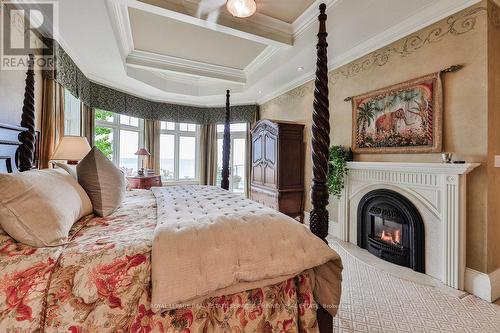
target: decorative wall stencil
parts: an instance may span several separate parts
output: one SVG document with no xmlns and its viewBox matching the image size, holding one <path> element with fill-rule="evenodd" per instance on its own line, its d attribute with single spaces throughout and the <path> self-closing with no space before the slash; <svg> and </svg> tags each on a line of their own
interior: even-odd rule
<svg viewBox="0 0 500 333">
<path fill-rule="evenodd" d="M 280 105 L 293 102 L 297 99 L 301 99 L 305 97 L 305 96 L 309 94 L 312 99 L 312 93 L 314 89 L 314 81 L 310 81 L 306 83 L 281 95 L 274 99 L 274 101 L 276 105 Z"/>
<path fill-rule="evenodd" d="M 442 145 L 442 128 L 441 124 L 442 104 L 442 86 L 439 72 L 352 98 L 353 114 L 353 151 L 359 153 L 409 153 L 440 152 Z"/>
<path fill-rule="evenodd" d="M 342 78 L 349 78 L 369 70 L 375 67 L 380 67 L 384 66 L 390 61 L 391 57 L 397 55 L 405 57 L 428 45 L 440 42 L 448 37 L 464 35 L 475 30 L 479 18 L 488 12 L 487 7 L 474 7 L 451 16 L 437 23 L 429 29 L 425 29 L 407 37 L 400 41 L 372 53 L 337 70 L 330 72 L 329 77 L 330 84 L 335 84 Z M 500 22 L 498 15 L 490 14 L 494 11 L 490 11 L 489 20 L 493 22 Z"/>
</svg>

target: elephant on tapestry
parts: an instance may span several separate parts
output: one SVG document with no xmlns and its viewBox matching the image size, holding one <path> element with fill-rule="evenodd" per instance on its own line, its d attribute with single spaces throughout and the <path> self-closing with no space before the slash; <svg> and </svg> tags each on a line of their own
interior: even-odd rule
<svg viewBox="0 0 500 333">
<path fill-rule="evenodd" d="M 399 120 L 403 120 L 407 126 L 408 122 L 405 113 L 405 112 L 402 108 L 395 111 L 386 113 L 377 118 L 375 124 L 376 129 L 377 133 L 386 132 L 397 132 L 397 127 Z"/>
</svg>

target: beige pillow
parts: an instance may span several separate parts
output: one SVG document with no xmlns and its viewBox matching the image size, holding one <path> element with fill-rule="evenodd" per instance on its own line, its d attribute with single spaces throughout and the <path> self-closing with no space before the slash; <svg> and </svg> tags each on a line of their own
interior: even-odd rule
<svg viewBox="0 0 500 333">
<path fill-rule="evenodd" d="M 37 247 L 60 245 L 66 240 L 73 224 L 82 217 L 92 213 L 92 206 L 89 198 L 81 186 L 66 171 L 54 169 L 35 170 L 22 173 L 8 174 L 0 174 L 0 223 L 2 227 L 11 237 L 20 242 Z"/>
<path fill-rule="evenodd" d="M 104 217 L 113 213 L 119 206 L 123 200 L 125 192 L 125 178 L 123 172 L 116 167 L 98 148 L 94 147 L 77 166 L 77 174 L 80 185 L 84 188 L 91 200 L 95 214 Z"/>
<path fill-rule="evenodd" d="M 52 163 L 59 168 L 63 169 L 64 170 L 68 173 L 76 180 L 77 180 L 77 174 L 76 165 L 69 164 L 57 162 L 50 162 Z"/>
</svg>

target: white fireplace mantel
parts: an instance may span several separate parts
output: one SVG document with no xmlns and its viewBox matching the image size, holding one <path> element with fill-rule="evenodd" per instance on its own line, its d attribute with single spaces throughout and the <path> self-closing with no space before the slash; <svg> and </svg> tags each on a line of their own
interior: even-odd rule
<svg viewBox="0 0 500 333">
<path fill-rule="evenodd" d="M 364 162 L 347 162 L 348 173 L 345 180 L 345 185 L 340 202 L 336 236 L 342 240 L 357 244 L 357 206 L 362 197 L 370 191 L 382 188 L 391 189 L 404 195 L 414 204 L 421 214 L 424 221 L 426 238 L 426 273 L 439 279 L 445 284 L 457 289 L 463 289 L 465 272 L 466 182 L 466 174 L 481 164 L 477 163 L 453 164 L 431 163 Z"/>
</svg>

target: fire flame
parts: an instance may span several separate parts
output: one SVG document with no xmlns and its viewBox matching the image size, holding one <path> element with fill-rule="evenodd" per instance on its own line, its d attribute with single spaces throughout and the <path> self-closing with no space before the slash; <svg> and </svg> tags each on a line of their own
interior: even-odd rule
<svg viewBox="0 0 500 333">
<path fill-rule="evenodd" d="M 397 229 L 393 231 L 385 230 L 383 230 L 381 235 L 380 237 L 384 242 L 395 245 L 399 245 L 401 242 L 401 230 L 399 229 Z"/>
</svg>

